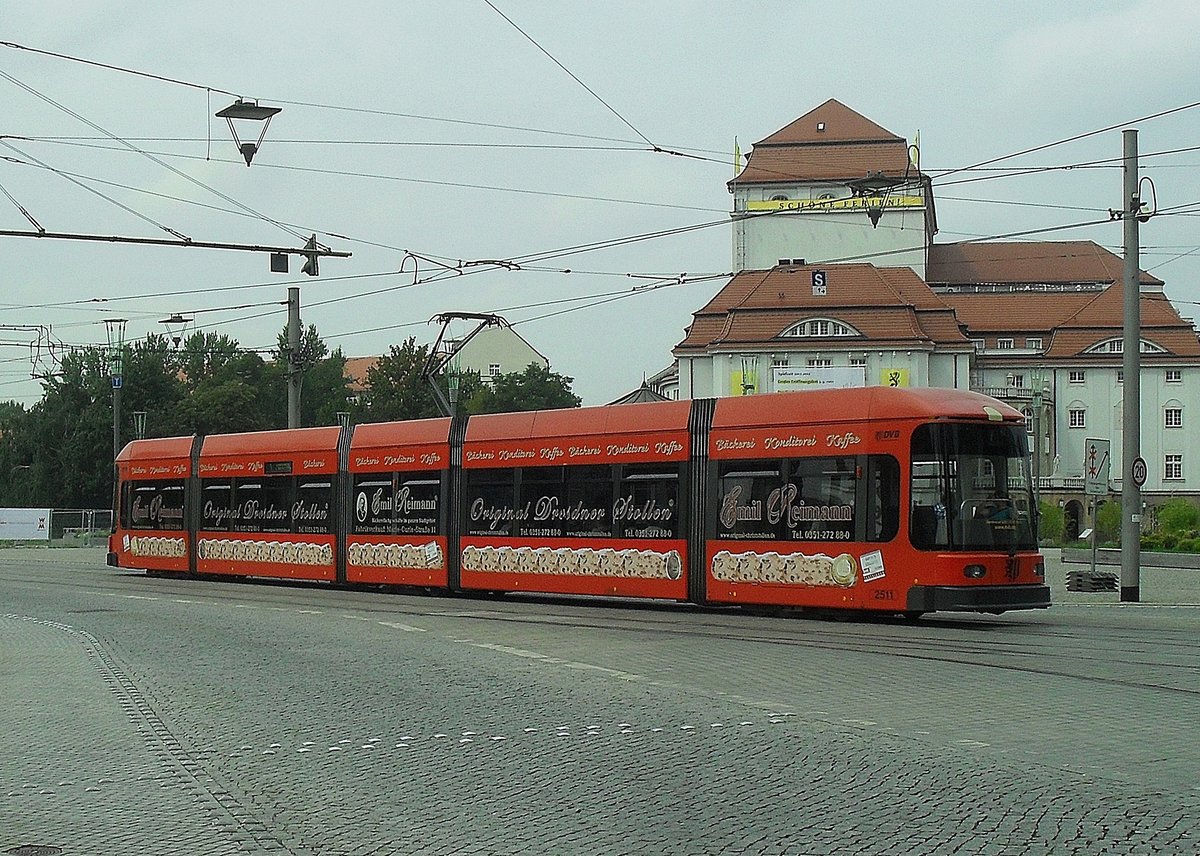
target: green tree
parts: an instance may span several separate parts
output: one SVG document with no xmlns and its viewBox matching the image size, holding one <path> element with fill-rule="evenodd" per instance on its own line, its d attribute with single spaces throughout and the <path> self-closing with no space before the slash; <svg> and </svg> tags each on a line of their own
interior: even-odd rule
<svg viewBox="0 0 1200 856">
<path fill-rule="evenodd" d="M 232 433 L 282 427 L 286 416 L 277 407 L 280 393 L 274 390 L 268 366 L 259 354 L 242 349 L 237 341 L 225 335 L 198 331 L 186 338 L 177 356 L 179 369 L 187 394 L 180 404 L 178 414 L 179 434 L 202 433 Z"/>
<path fill-rule="evenodd" d="M 416 344 L 414 337 L 409 337 L 400 345 L 393 345 L 367 373 L 365 391 L 360 412 L 356 416 L 360 422 L 377 422 L 427 418 L 442 415 L 428 381 L 423 376 L 422 372 L 428 357 L 428 346 Z"/>
<path fill-rule="evenodd" d="M 90 348 L 65 354 L 57 374 L 45 381 L 43 399 L 30 409 L 27 442 L 31 456 L 29 504 L 62 507 L 102 508 L 111 505 L 113 486 L 112 388 L 106 358 L 101 348 Z"/>
<path fill-rule="evenodd" d="M 509 412 L 578 407 L 582 400 L 571 391 L 572 378 L 553 372 L 549 368 L 532 362 L 524 371 L 505 374 L 494 377 L 490 385 L 485 385 L 467 401 L 467 411 L 473 413 L 486 413 Z"/>
</svg>

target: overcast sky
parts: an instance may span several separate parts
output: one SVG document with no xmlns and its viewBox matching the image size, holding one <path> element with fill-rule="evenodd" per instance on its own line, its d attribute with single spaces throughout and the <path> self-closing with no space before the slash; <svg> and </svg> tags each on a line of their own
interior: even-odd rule
<svg viewBox="0 0 1200 856">
<path fill-rule="evenodd" d="M 739 2 L 492 0 L 430 2 L 113 2 L 5 0 L 0 12 L 0 41 L 177 80 L 171 83 L 0 45 L 0 186 L 47 231 L 171 238 L 164 228 L 196 240 L 300 247 L 310 233 L 351 259 L 322 259 L 320 277 L 270 273 L 265 254 L 0 237 L 0 325 L 52 325 L 54 337 L 71 346 L 105 342 L 105 318 L 128 318 L 127 338 L 167 331 L 158 321 L 177 311 L 252 348 L 271 346 L 284 323 L 287 286 L 302 286 L 302 318 L 348 356 L 378 354 L 409 336 L 432 343 L 431 316 L 444 311 L 499 312 L 574 383 L 585 404 L 606 404 L 665 366 L 691 317 L 723 283 L 722 279 L 647 289 L 662 277 L 730 272 L 729 181 L 735 137 L 743 150 L 832 96 L 910 142 L 920 131 L 921 165 L 935 180 L 940 242 L 1096 220 L 1121 204 L 1120 128 L 991 166 L 1058 166 L 1110 159 L 1105 165 L 1016 176 L 993 172 L 938 174 L 1200 101 L 1200 5 L 1193 2 L 911 2 L 899 4 L 746 0 Z M 1200 150 L 1152 155 L 1200 145 L 1199 107 L 1138 123 L 1143 174 L 1154 179 L 1160 209 L 1200 203 Z M 1142 227 L 1143 266 L 1161 277 L 1185 318 L 1200 301 L 1200 215 L 1159 216 Z M 464 274 L 417 284 L 405 252 L 451 262 L 521 258 L 712 222 L 720 225 L 524 264 L 519 271 L 466 265 Z M 280 108 L 250 169 L 215 112 L 233 102 L 231 93 Z M 25 331 L 0 330 L 0 400 L 38 401 Z M 1121 225 L 1107 223 L 1048 233 L 1046 239 L 1091 239 L 1120 253 Z M 0 230 L 35 228 L 6 196 L 0 194 Z M 418 280 L 439 271 L 422 260 Z"/>
</svg>

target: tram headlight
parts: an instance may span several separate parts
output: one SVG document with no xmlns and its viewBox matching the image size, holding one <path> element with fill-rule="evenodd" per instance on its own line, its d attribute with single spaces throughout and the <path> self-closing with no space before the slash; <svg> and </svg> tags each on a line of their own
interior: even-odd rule
<svg viewBox="0 0 1200 856">
<path fill-rule="evenodd" d="M 986 568 L 981 564 L 969 564 L 964 567 L 964 576 L 970 579 L 980 579 L 984 577 L 986 573 Z"/>
<path fill-rule="evenodd" d="M 1039 561 L 1034 564 L 1033 572 L 1035 576 L 1044 579 L 1045 575 L 1045 566 L 1044 561 Z"/>
</svg>

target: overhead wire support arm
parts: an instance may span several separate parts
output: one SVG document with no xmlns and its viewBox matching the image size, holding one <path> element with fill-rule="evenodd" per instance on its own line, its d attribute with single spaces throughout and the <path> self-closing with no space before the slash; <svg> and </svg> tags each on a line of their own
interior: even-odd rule
<svg viewBox="0 0 1200 856">
<path fill-rule="evenodd" d="M 331 250 L 310 240 L 310 244 L 303 247 L 289 247 L 205 241 L 186 239 L 173 240 L 164 238 L 150 238 L 129 236 L 0 229 L 0 237 L 27 237 L 144 245 L 185 247 L 299 255 L 307 257 L 321 256 L 347 258 L 352 256 L 352 252 Z"/>
</svg>

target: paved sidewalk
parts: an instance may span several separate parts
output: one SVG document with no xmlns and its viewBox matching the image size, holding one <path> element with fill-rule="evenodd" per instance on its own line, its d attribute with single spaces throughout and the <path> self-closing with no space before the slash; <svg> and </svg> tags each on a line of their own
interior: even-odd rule
<svg viewBox="0 0 1200 856">
<path fill-rule="evenodd" d="M 1140 599 L 1138 603 L 1121 603 L 1119 592 L 1072 592 L 1066 590 L 1066 575 L 1068 571 L 1088 570 L 1090 565 L 1086 563 L 1063 563 L 1060 549 L 1047 548 L 1042 551 L 1046 559 L 1048 581 L 1052 591 L 1052 605 L 1117 605 L 1134 609 L 1140 606 L 1177 606 L 1200 607 L 1200 569 L 1154 567 L 1143 565 L 1140 572 Z M 1097 571 L 1120 574 L 1120 567 L 1097 565 Z"/>
</svg>

